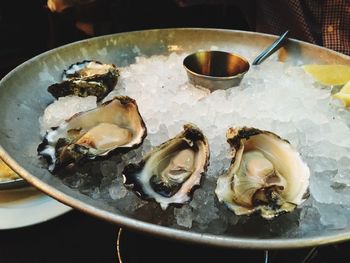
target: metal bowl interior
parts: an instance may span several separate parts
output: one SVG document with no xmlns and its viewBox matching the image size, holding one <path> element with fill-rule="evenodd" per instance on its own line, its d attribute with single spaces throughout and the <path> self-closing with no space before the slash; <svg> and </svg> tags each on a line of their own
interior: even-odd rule
<svg viewBox="0 0 350 263">
<path fill-rule="evenodd" d="M 265 221 L 260 221 L 258 226 L 253 222 L 247 225 L 242 225 L 234 232 L 226 234 L 203 233 L 179 229 L 169 226 L 162 226 L 154 222 L 140 220 L 122 213 L 102 199 L 93 199 L 67 186 L 58 178 L 51 175 L 38 159 L 37 152 L 37 147 L 40 141 L 38 120 L 46 106 L 51 102 L 52 98 L 46 89 L 52 82 L 59 81 L 63 69 L 76 62 L 88 59 L 95 59 L 121 66 L 125 66 L 134 62 L 136 56 L 167 55 L 173 51 L 190 53 L 202 49 L 208 49 L 212 46 L 231 52 L 237 47 L 244 47 L 250 52 L 258 54 L 277 37 L 275 36 L 247 32 L 212 29 L 163 29 L 132 32 L 99 37 L 71 44 L 52 50 L 33 58 L 19 66 L 0 81 L 0 120 L 2 124 L 0 128 L 0 157 L 16 172 L 28 182 L 54 198 L 66 204 L 82 211 L 127 228 L 153 235 L 170 238 L 176 240 L 217 246 L 261 249 L 292 248 L 312 246 L 342 241 L 350 238 L 350 224 L 344 229 L 333 229 L 307 233 L 291 238 L 281 235 L 266 234 L 260 231 Z M 316 46 L 299 41 L 291 40 L 286 48 L 284 59 L 292 63 L 333 63 L 350 64 L 350 60 L 347 56 Z M 294 218 L 284 217 L 290 220 Z M 282 221 L 277 221 L 277 225 Z"/>
<path fill-rule="evenodd" d="M 213 91 L 220 89 L 227 89 L 239 85 L 244 75 L 249 69 L 250 66 L 248 61 L 244 58 L 238 55 L 232 53 L 215 50 L 211 50 L 209 51 L 200 51 L 187 55 L 183 61 L 183 65 L 186 70 L 190 82 L 194 85 L 198 85 Z"/>
</svg>

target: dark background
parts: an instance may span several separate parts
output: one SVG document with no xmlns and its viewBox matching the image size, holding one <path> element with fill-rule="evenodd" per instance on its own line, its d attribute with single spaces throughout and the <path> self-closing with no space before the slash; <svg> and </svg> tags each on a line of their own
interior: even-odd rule
<svg viewBox="0 0 350 263">
<path fill-rule="evenodd" d="M 247 30 L 248 26 L 242 14 L 234 6 L 216 5 L 199 5 L 183 8 L 176 4 L 174 0 L 100 0 L 87 4 L 70 8 L 61 13 L 53 13 L 48 10 L 45 0 L 18 0 L 10 1 L 0 0 L 0 78 L 4 76 L 7 72 L 28 59 L 47 50 L 72 42 L 91 37 L 76 28 L 75 23 L 78 21 L 92 23 L 95 29 L 95 36 L 114 33 L 155 28 L 196 27 L 209 27 Z"/>
<path fill-rule="evenodd" d="M 53 14 L 45 7 L 46 1 L 38 0 L 34 1 L 26 0 L 6 1 L 0 0 L 0 78 L 7 74 L 13 68 L 34 56 L 52 48 L 89 37 L 75 27 L 76 21 L 91 22 L 94 26 L 96 36 L 106 34 L 154 28 L 189 27 L 205 27 L 250 30 L 241 12 L 232 6 L 216 5 L 199 5 L 183 8 L 171 0 L 138 1 L 134 0 L 103 0 L 84 6 L 70 8 L 59 14 Z M 117 249 L 117 235 L 119 227 L 76 211 L 72 211 L 64 215 L 41 224 L 19 229 L 0 231 L 0 263 L 34 262 L 38 263 L 45 262 L 118 262 Z M 133 263 L 144 262 L 188 262 L 192 261 L 201 262 L 264 262 L 264 251 L 225 249 L 221 249 L 174 242 L 124 230 L 120 239 L 120 251 L 123 262 Z M 324 263 L 335 262 L 350 262 L 349 242 L 338 244 L 306 249 L 269 251 L 269 263 L 282 262 Z"/>
<path fill-rule="evenodd" d="M 144 262 L 161 263 L 190 262 L 228 262 L 265 263 L 264 256 L 265 251 L 255 250 L 223 249 L 176 242 L 165 239 L 161 239 L 124 229 L 119 240 L 119 250 L 122 261 L 118 260 L 117 240 L 119 227 L 74 210 L 55 219 L 36 225 L 18 229 L 0 231 L 0 263 L 63 263 L 91 262 L 116 263 L 120 262 L 129 263 L 139 263 Z M 350 242 L 319 247 L 302 249 L 269 251 L 269 263 L 289 262 L 298 263 L 323 263 L 350 262 Z"/>
</svg>

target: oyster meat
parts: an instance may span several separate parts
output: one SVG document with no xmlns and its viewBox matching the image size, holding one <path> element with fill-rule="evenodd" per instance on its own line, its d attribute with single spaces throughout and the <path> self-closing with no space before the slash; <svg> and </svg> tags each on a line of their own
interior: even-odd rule
<svg viewBox="0 0 350 263">
<path fill-rule="evenodd" d="M 190 123 L 184 126 L 184 131 L 173 138 L 156 147 L 146 155 L 140 163 L 127 165 L 123 171 L 124 181 L 125 185 L 135 191 L 138 196 L 146 200 L 156 200 L 165 211 L 169 204 L 181 205 L 187 202 L 191 199 L 191 195 L 195 188 L 199 186 L 202 176 L 206 172 L 209 161 L 209 147 L 207 139 L 199 129 Z"/>
<path fill-rule="evenodd" d="M 77 113 L 57 127 L 52 128 L 47 132 L 43 141 L 38 147 L 38 153 L 47 159 L 49 164 L 49 170 L 52 171 L 59 169 L 86 159 L 93 159 L 100 156 L 105 156 L 110 152 L 119 149 L 129 150 L 138 146 L 142 143 L 147 133 L 146 127 L 140 114 L 135 100 L 125 96 L 120 96 L 106 102 L 94 109 L 88 111 Z"/>
<path fill-rule="evenodd" d="M 62 97 L 70 95 L 75 95 L 83 97 L 90 96 L 96 96 L 98 101 L 102 100 L 110 91 L 112 91 L 117 83 L 119 75 L 119 71 L 114 64 L 104 64 L 100 62 L 96 61 L 90 61 L 86 60 L 72 65 L 66 70 L 64 70 L 63 77 L 63 81 L 59 83 L 56 83 L 48 87 L 48 91 L 56 98 Z"/>
<path fill-rule="evenodd" d="M 244 128 L 231 128 L 226 132 L 227 140 L 231 147 L 233 156 L 231 164 L 227 172 L 218 178 L 215 192 L 220 202 L 226 203 L 224 204 L 237 215 L 247 215 L 257 212 L 264 218 L 271 219 L 283 213 L 292 211 L 296 206 L 301 204 L 308 196 L 308 191 L 310 171 L 308 167 L 302 160 L 299 153 L 292 147 L 290 143 L 272 132 L 259 130 L 254 128 L 242 127 Z"/>
</svg>

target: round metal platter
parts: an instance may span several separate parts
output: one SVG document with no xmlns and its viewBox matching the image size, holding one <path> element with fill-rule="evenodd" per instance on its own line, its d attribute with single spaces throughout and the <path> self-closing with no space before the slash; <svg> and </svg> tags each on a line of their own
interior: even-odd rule
<svg viewBox="0 0 350 263">
<path fill-rule="evenodd" d="M 24 181 L 21 177 L 20 179 L 11 180 L 4 182 L 0 182 L 0 190 L 10 189 L 14 188 L 18 188 L 28 186 L 28 185 L 25 180 Z"/>
<path fill-rule="evenodd" d="M 94 59 L 109 63 L 113 63 L 121 67 L 134 63 L 136 56 L 167 55 L 174 51 L 179 52 L 193 52 L 199 49 L 207 49 L 214 45 L 219 49 L 224 49 L 229 46 L 236 47 L 245 47 L 258 55 L 261 51 L 275 40 L 276 36 L 240 31 L 213 29 L 187 29 L 169 29 L 138 31 L 104 36 L 70 44 L 47 52 L 31 59 L 19 66 L 0 81 L 0 146 L 0 157 L 16 172 L 31 184 L 52 197 L 74 208 L 124 227 L 152 235 L 193 243 L 226 247 L 261 249 L 294 248 L 319 245 L 347 240 L 350 236 L 350 224 L 344 229 L 336 229 L 305 233 L 291 238 L 282 234 L 269 234 L 259 232 L 259 226 L 253 231 L 247 229 L 253 226 L 242 224 L 236 232 L 221 234 L 191 231 L 136 219 L 131 215 L 123 214 L 117 209 L 101 199 L 94 199 L 66 186 L 60 179 L 49 173 L 37 156 L 37 147 L 41 140 L 39 134 L 39 125 L 38 120 L 46 106 L 52 101 L 52 96 L 46 91 L 49 85 L 60 80 L 63 69 L 74 63 L 87 59 Z M 317 46 L 298 41 L 291 40 L 283 53 L 283 59 L 292 63 L 329 63 L 350 64 L 350 57 Z M 266 221 L 260 220 L 259 225 Z"/>
</svg>

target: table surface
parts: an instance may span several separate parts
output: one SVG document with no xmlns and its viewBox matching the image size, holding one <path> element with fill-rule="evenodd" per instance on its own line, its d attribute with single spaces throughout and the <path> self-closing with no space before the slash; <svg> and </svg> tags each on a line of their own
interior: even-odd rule
<svg viewBox="0 0 350 263">
<path fill-rule="evenodd" d="M 73 210 L 57 218 L 33 226 L 16 229 L 0 231 L 0 263 L 33 262 L 37 263 L 46 262 L 54 263 L 59 262 L 102 262 L 106 263 L 113 262 L 135 263 L 142 262 L 189 262 L 188 258 L 194 258 L 199 262 L 223 262 L 217 259 L 245 259 L 245 262 L 264 262 L 265 251 L 253 250 L 223 249 L 176 242 L 169 240 L 164 240 L 123 229 L 122 230 L 117 226 L 77 211 Z M 269 251 L 269 263 L 283 262 L 323 263 L 338 262 L 350 262 L 350 242 L 343 243 L 313 248 L 290 250 Z M 119 259 L 117 245 L 118 233 L 121 233 L 119 237 Z"/>
</svg>

